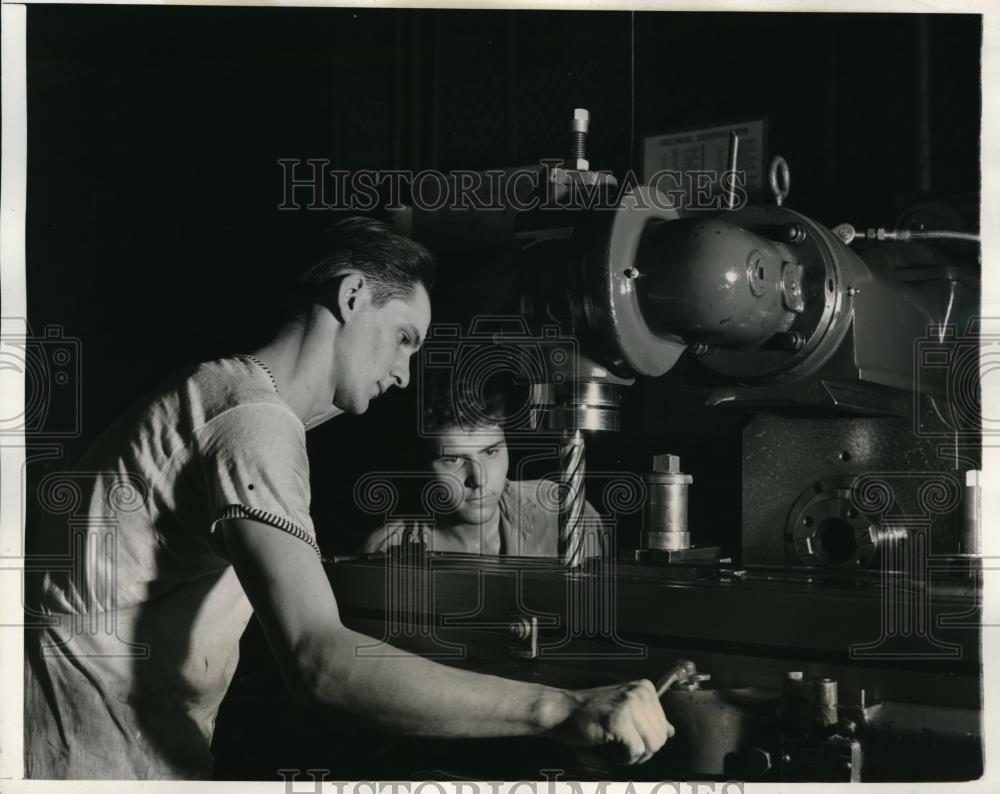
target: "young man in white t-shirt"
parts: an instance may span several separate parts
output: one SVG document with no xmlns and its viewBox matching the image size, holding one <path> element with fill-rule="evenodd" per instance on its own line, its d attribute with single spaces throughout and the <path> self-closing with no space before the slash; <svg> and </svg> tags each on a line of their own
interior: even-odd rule
<svg viewBox="0 0 1000 794">
<path fill-rule="evenodd" d="M 50 518 L 38 531 L 37 550 L 61 562 L 28 587 L 25 689 L 25 761 L 29 778 L 202 778 L 212 775 L 210 746 L 215 718 L 236 666 L 240 636 L 252 613 L 258 616 L 291 693 L 300 703 L 364 721 L 369 726 L 412 735 L 466 737 L 544 735 L 578 746 L 618 745 L 624 762 L 645 761 L 673 734 L 649 680 L 576 692 L 471 673 L 398 652 L 357 658 L 355 647 L 373 640 L 344 627 L 320 557 L 311 520 L 306 430 L 341 413 L 362 414 L 377 395 L 409 383 L 409 360 L 428 331 L 432 262 L 424 249 L 375 220 L 349 219 L 334 228 L 325 257 L 302 277 L 295 309 L 270 341 L 246 355 L 206 363 L 181 373 L 112 425 L 65 481 L 40 483 L 39 492 Z"/>
</svg>

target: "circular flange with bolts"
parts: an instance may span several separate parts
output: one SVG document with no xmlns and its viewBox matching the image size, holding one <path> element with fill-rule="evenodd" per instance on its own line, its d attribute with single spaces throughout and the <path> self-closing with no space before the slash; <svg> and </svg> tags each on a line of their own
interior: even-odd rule
<svg viewBox="0 0 1000 794">
<path fill-rule="evenodd" d="M 878 527 L 868 516 L 858 511 L 851 501 L 851 477 L 826 478 L 811 485 L 797 499 L 788 516 L 785 533 L 786 554 L 791 563 L 810 567 L 855 569 L 871 567 L 875 559 L 883 536 Z"/>
<path fill-rule="evenodd" d="M 638 292 L 643 279 L 635 263 L 643 232 L 649 223 L 677 220 L 679 213 L 669 205 L 671 201 L 653 187 L 639 186 L 624 197 L 613 217 L 606 242 L 596 257 L 584 257 L 581 263 L 587 273 L 583 280 L 589 287 L 582 313 L 591 335 L 600 341 L 618 369 L 630 375 L 660 376 L 672 368 L 687 347 L 680 337 L 670 338 L 652 329 L 644 316 Z"/>
<path fill-rule="evenodd" d="M 753 206 L 728 215 L 730 222 L 752 233 L 763 235 L 769 230 L 799 223 L 808 233 L 793 254 L 785 243 L 781 243 L 802 269 L 800 288 L 794 297 L 800 299 L 803 309 L 789 330 L 799 334 L 795 344 L 783 344 L 792 337 L 782 337 L 780 346 L 764 346 L 746 349 L 713 346 L 702 362 L 707 368 L 728 378 L 752 385 L 803 379 L 823 365 L 837 351 L 851 327 L 852 302 L 847 295 L 845 282 L 861 282 L 870 274 L 865 263 L 819 224 L 789 209 L 776 207 Z"/>
</svg>

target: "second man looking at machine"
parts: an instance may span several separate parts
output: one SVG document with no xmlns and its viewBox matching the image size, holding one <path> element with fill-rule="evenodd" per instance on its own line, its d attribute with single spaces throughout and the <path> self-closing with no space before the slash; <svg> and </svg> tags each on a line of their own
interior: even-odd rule
<svg viewBox="0 0 1000 794">
<path fill-rule="evenodd" d="M 421 461 L 430 480 L 426 488 L 435 490 L 433 517 L 389 520 L 369 535 L 360 551 L 375 554 L 403 544 L 422 544 L 428 551 L 491 555 L 556 557 L 558 553 L 559 519 L 559 485 L 550 479 L 508 480 L 509 455 L 504 428 L 507 415 L 506 400 L 498 388 L 477 388 L 468 382 L 437 376 L 429 385 L 420 408 L 424 438 L 419 439 Z M 584 556 L 602 555 L 602 519 L 588 502 L 583 513 Z"/>
</svg>

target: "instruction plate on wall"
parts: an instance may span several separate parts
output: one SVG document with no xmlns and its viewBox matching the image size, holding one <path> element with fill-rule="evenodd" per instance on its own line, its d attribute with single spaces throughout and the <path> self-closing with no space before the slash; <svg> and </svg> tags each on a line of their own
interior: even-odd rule
<svg viewBox="0 0 1000 794">
<path fill-rule="evenodd" d="M 684 188 L 686 197 L 685 206 L 689 209 L 698 208 L 702 202 L 693 196 L 693 189 L 699 186 L 710 187 L 710 195 L 717 202 L 722 192 L 720 177 L 728 168 L 730 132 L 735 131 L 739 137 L 738 158 L 738 171 L 745 175 L 744 189 L 750 201 L 760 201 L 763 195 L 765 181 L 766 119 L 759 119 L 712 127 L 697 128 L 644 137 L 643 182 L 654 185 L 668 195 L 671 189 Z M 721 209 L 721 206 L 711 206 L 703 209 Z M 697 175 L 708 174 L 706 178 Z"/>
</svg>

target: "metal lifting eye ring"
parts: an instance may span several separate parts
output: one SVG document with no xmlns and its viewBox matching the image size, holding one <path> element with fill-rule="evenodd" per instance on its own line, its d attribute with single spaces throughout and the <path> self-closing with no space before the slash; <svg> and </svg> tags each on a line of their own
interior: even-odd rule
<svg viewBox="0 0 1000 794">
<path fill-rule="evenodd" d="M 769 183 L 777 206 L 782 206 L 790 191 L 790 170 L 787 162 L 782 156 L 775 156 L 771 162 L 769 172 Z"/>
</svg>

